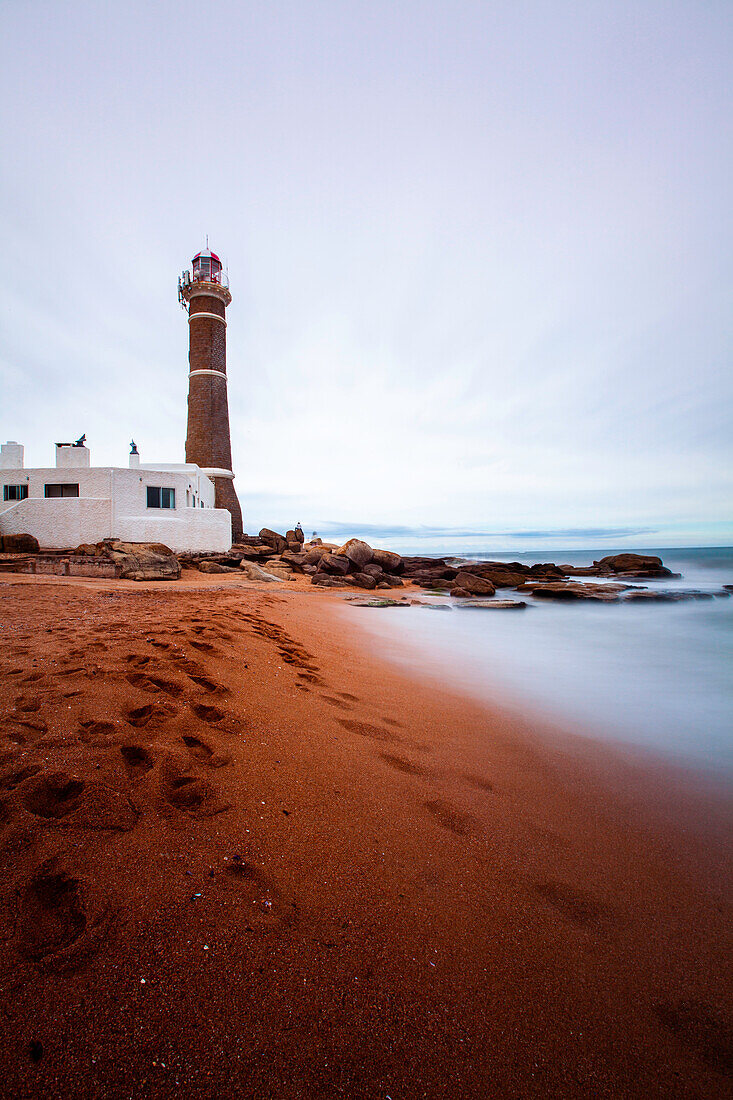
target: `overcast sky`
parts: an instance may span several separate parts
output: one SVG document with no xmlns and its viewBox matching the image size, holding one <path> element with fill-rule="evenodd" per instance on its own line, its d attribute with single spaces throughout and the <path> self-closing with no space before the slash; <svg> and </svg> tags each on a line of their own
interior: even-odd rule
<svg viewBox="0 0 733 1100">
<path fill-rule="evenodd" d="M 488 533 L 495 546 L 733 543 L 733 459 L 731 354 L 731 93 L 733 8 L 728 0 L 685 2 L 318 0 L 197 3 L 6 2 L 1 50 L 3 265 L 0 437 L 25 443 L 27 465 L 51 465 L 54 441 L 87 434 L 94 465 L 125 465 L 131 436 L 146 461 L 184 461 L 188 326 L 176 300 L 176 278 L 205 240 L 228 262 L 233 300 L 228 312 L 228 372 L 235 481 L 249 531 L 301 521 L 307 529 L 417 527 Z"/>
</svg>

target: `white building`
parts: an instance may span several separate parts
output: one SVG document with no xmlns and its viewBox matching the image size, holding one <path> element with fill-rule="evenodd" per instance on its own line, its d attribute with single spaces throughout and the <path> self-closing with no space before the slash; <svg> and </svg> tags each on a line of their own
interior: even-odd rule
<svg viewBox="0 0 733 1100">
<path fill-rule="evenodd" d="M 232 543 L 230 511 L 215 508 L 215 486 L 196 464 L 142 464 L 134 446 L 127 468 L 90 466 L 90 451 L 82 444 L 56 444 L 56 466 L 48 468 L 24 468 L 24 447 L 14 441 L 0 445 L 0 535 L 26 533 L 36 536 L 42 548 L 66 549 L 112 537 L 129 542 L 159 542 L 176 551 L 228 551 Z"/>
</svg>

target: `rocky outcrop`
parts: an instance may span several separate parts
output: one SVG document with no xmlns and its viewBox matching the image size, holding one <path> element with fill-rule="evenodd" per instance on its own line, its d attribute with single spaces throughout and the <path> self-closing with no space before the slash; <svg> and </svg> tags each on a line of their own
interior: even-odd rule
<svg viewBox="0 0 733 1100">
<path fill-rule="evenodd" d="M 282 583 L 285 578 L 281 576 L 276 576 L 274 573 L 264 569 L 255 563 L 246 561 L 242 561 L 240 568 L 248 579 L 258 581 L 271 583 L 272 582 Z"/>
<path fill-rule="evenodd" d="M 198 568 L 200 572 L 207 574 L 225 574 L 231 571 L 224 566 L 223 566 L 213 561 L 202 561 Z"/>
<path fill-rule="evenodd" d="M 528 606 L 525 601 L 505 600 L 471 600 L 458 605 L 460 609 L 479 610 L 509 610 L 524 609 Z"/>
<path fill-rule="evenodd" d="M 493 596 L 495 593 L 495 587 L 492 582 L 480 576 L 471 573 L 460 571 L 456 577 L 453 592 L 457 589 L 467 592 L 469 595 L 486 596 Z"/>
<path fill-rule="evenodd" d="M 354 566 L 359 569 L 371 562 L 373 557 L 373 552 L 371 547 L 360 539 L 352 539 L 348 541 L 336 551 L 337 555 L 345 557 Z"/>
<path fill-rule="evenodd" d="M 116 540 L 105 540 L 106 556 L 121 568 L 121 577 L 136 580 L 174 580 L 180 577 L 181 567 L 177 557 L 170 548 L 162 544 L 150 543 L 129 543 Z"/>
<path fill-rule="evenodd" d="M 270 529 L 262 528 L 259 533 L 259 539 L 270 546 L 278 555 L 287 549 L 287 538 Z"/>
<path fill-rule="evenodd" d="M 358 572 L 353 575 L 353 581 L 358 587 L 366 589 L 374 589 L 377 585 L 376 579 L 371 575 L 364 572 Z"/>
<path fill-rule="evenodd" d="M 384 572 L 397 574 L 404 570 L 404 563 L 401 555 L 394 552 L 380 549 L 372 549 L 372 562 L 380 566 Z"/>
<path fill-rule="evenodd" d="M 26 533 L 20 533 L 18 534 L 7 534 L 0 537 L 0 551 L 6 554 L 29 554 L 38 553 L 40 549 L 38 541 L 34 536 Z"/>
<path fill-rule="evenodd" d="M 600 574 L 614 574 L 640 578 L 668 577 L 680 576 L 674 574 L 662 564 L 662 559 L 657 556 L 649 555 L 640 555 L 632 553 L 623 553 L 623 554 L 607 556 L 592 563 L 598 570 Z"/>
<path fill-rule="evenodd" d="M 327 574 L 342 576 L 348 573 L 350 568 L 350 560 L 346 557 L 342 555 L 327 552 L 321 556 L 317 568 L 318 573 L 329 573 Z"/>
<path fill-rule="evenodd" d="M 714 598 L 715 593 L 696 590 L 651 590 L 640 588 L 635 588 L 626 594 L 623 602 L 677 602 L 691 600 L 706 600 Z"/>
<path fill-rule="evenodd" d="M 602 602 L 613 602 L 618 600 L 623 592 L 631 586 L 620 584 L 585 584 L 578 582 L 543 582 L 529 581 L 520 586 L 518 592 L 530 592 L 535 598 L 561 600 L 565 601 L 586 600 Z"/>
</svg>

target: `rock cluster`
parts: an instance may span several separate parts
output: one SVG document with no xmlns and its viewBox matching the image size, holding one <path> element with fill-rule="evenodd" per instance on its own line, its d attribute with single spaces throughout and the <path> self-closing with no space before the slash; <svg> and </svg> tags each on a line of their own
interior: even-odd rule
<svg viewBox="0 0 733 1100">
<path fill-rule="evenodd" d="M 361 540 L 351 539 L 342 546 L 326 543 L 319 539 L 305 543 L 302 531 L 297 528 L 283 535 L 264 527 L 256 537 L 244 536 L 226 555 L 179 555 L 182 564 L 210 573 L 226 573 L 235 570 L 244 572 L 250 579 L 267 582 L 286 580 L 294 574 L 309 575 L 312 584 L 322 587 L 357 587 L 366 589 L 402 587 L 403 582 L 398 575 L 403 569 L 403 557 L 392 552 L 373 548 Z"/>
<path fill-rule="evenodd" d="M 96 544 L 82 544 L 71 553 L 82 557 L 108 560 L 116 566 L 116 575 L 124 579 L 145 580 L 175 580 L 180 577 L 181 567 L 177 556 L 169 547 L 158 543 L 139 543 L 125 542 L 115 539 L 108 539 Z"/>
</svg>

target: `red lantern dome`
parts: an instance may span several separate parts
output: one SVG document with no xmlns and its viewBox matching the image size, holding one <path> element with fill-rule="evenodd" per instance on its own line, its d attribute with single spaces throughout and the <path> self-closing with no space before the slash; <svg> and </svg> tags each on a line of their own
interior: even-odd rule
<svg viewBox="0 0 733 1100">
<path fill-rule="evenodd" d="M 222 263 L 219 257 L 207 248 L 194 255 L 192 263 L 193 277 L 193 282 L 204 281 L 209 281 L 217 283 L 221 282 Z"/>
</svg>

